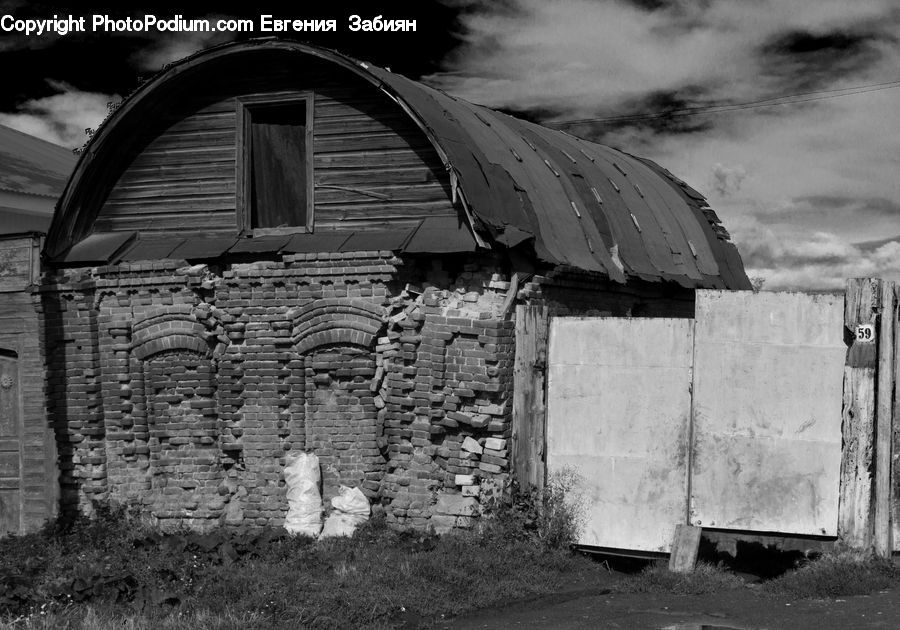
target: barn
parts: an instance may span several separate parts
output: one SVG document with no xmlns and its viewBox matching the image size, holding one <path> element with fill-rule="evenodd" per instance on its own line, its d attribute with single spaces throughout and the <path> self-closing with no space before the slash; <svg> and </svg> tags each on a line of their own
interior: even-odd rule
<svg viewBox="0 0 900 630">
<path fill-rule="evenodd" d="M 371 64 L 300 43 L 269 39 L 235 43 L 203 51 L 166 68 L 125 100 L 93 136 L 60 198 L 43 252 L 44 275 L 39 288 L 47 409 L 58 455 L 60 508 L 85 512 L 104 501 L 133 505 L 161 526 L 206 529 L 220 525 L 280 526 L 287 508 L 283 470 L 288 451 L 313 451 L 321 461 L 324 499 L 334 496 L 340 485 L 359 487 L 395 526 L 442 529 L 472 525 L 482 492 L 510 480 L 517 305 L 544 305 L 552 314 L 691 317 L 697 288 L 749 289 L 738 251 L 703 196 L 651 161 L 474 105 Z"/>
</svg>

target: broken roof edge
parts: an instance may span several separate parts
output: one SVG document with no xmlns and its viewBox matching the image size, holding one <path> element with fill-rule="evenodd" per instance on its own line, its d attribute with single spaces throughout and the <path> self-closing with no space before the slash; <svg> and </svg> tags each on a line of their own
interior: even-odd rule
<svg viewBox="0 0 900 630">
<path fill-rule="evenodd" d="M 310 233 L 240 237 L 226 233 L 192 237 L 176 237 L 160 235 L 142 235 L 133 231 L 117 232 L 93 232 L 78 241 L 58 256 L 44 259 L 50 267 L 84 267 L 154 260 L 221 261 L 244 261 L 252 257 L 279 256 L 319 253 L 329 254 L 380 251 L 390 251 L 396 254 L 436 254 L 470 253 L 480 251 L 468 225 L 458 217 L 426 217 L 415 225 L 401 229 L 370 231 L 342 231 L 326 230 Z"/>
<path fill-rule="evenodd" d="M 697 281 L 678 276 L 666 277 L 654 275 L 634 274 L 629 276 L 626 282 L 617 281 L 602 273 L 595 272 L 564 264 L 550 266 L 546 269 L 537 271 L 534 275 L 545 277 L 550 285 L 559 284 L 563 287 L 568 280 L 587 281 L 599 285 L 605 284 L 626 292 L 633 289 L 651 287 L 668 287 L 674 290 L 683 289 L 693 290 L 702 289 L 731 289 L 727 287 L 724 279 L 718 276 L 706 275 Z"/>
</svg>

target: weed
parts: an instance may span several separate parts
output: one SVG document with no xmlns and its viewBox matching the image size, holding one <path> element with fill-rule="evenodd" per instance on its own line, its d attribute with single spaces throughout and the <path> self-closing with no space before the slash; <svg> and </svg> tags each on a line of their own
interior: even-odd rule
<svg viewBox="0 0 900 630">
<path fill-rule="evenodd" d="M 890 561 L 851 552 L 839 552 L 825 555 L 779 577 L 764 583 L 763 588 L 766 593 L 787 596 L 795 599 L 812 598 L 823 598 L 867 594 L 877 590 L 889 587 L 900 575 Z"/>
<path fill-rule="evenodd" d="M 489 502 L 483 526 L 486 535 L 490 539 L 493 527 L 497 529 L 496 534 L 505 537 L 512 536 L 519 540 L 533 543 L 545 549 L 555 550 L 566 549 L 577 543 L 586 516 L 586 501 L 579 491 L 581 479 L 577 472 L 568 467 L 551 474 L 543 490 L 523 489 L 514 481 L 510 493 L 499 495 Z"/>
</svg>

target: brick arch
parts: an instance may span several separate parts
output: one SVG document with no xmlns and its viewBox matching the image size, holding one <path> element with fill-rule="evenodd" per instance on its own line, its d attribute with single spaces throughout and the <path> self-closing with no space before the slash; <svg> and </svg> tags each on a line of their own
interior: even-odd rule
<svg viewBox="0 0 900 630">
<path fill-rule="evenodd" d="M 140 360 L 147 360 L 158 353 L 182 350 L 191 351 L 205 356 L 209 354 L 210 348 L 206 340 L 207 332 L 206 327 L 192 316 L 193 308 L 189 305 L 179 305 L 166 308 L 136 322 L 132 329 L 132 355 Z"/>
<path fill-rule="evenodd" d="M 318 300 L 295 312 L 292 317 L 293 323 L 293 333 L 292 338 L 298 353 L 304 354 L 317 347 L 325 345 L 353 345 L 369 348 L 373 346 L 376 338 L 386 325 L 384 320 L 386 313 L 384 308 L 362 299 L 341 299 L 328 298 Z"/>
</svg>

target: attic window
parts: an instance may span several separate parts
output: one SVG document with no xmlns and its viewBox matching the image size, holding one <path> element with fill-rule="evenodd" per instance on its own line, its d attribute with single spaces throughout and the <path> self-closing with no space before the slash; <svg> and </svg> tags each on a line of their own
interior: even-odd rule
<svg viewBox="0 0 900 630">
<path fill-rule="evenodd" d="M 239 98 L 237 106 L 237 215 L 239 232 L 257 234 L 312 231 L 313 217 L 312 122 L 313 118 L 312 94 L 284 96 L 256 96 Z"/>
</svg>

